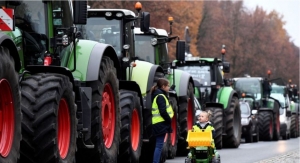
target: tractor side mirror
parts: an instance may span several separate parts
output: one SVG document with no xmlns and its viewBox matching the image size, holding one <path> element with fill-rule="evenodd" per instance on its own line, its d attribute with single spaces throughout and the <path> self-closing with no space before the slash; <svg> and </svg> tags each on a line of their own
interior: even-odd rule
<svg viewBox="0 0 300 163">
<path fill-rule="evenodd" d="M 229 73 L 230 71 L 230 63 L 228 62 L 223 62 L 223 72 L 225 73 Z"/>
<path fill-rule="evenodd" d="M 286 117 L 291 117 L 292 114 L 290 110 L 286 110 Z"/>
<path fill-rule="evenodd" d="M 147 32 L 149 31 L 150 23 L 150 13 L 148 12 L 142 12 L 141 17 L 140 26 L 140 30 L 143 32 Z"/>
<path fill-rule="evenodd" d="M 176 59 L 180 61 L 185 61 L 185 41 L 183 40 L 178 40 L 176 46 Z"/>
<path fill-rule="evenodd" d="M 74 1 L 73 14 L 73 19 L 74 17 L 73 23 L 76 24 L 86 24 L 87 20 L 87 1 Z"/>
</svg>

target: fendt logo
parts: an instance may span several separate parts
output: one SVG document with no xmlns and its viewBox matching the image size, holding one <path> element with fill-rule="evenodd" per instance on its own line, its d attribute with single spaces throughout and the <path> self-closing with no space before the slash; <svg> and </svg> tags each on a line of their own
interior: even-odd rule
<svg viewBox="0 0 300 163">
<path fill-rule="evenodd" d="M 13 31 L 14 29 L 14 24 L 13 20 L 14 16 L 14 10 L 12 9 L 0 9 L 0 31 Z"/>
</svg>

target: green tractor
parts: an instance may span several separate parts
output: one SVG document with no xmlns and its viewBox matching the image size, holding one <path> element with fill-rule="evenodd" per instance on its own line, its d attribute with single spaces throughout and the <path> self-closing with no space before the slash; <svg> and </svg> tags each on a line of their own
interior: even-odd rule
<svg viewBox="0 0 300 163">
<path fill-rule="evenodd" d="M 258 117 L 259 135 L 259 139 L 268 141 L 275 140 L 279 140 L 280 136 L 280 113 L 279 108 L 280 110 L 280 104 L 278 100 L 270 96 L 271 92 L 271 86 L 270 82 L 268 78 L 256 77 L 240 77 L 236 78 L 233 78 L 233 87 L 238 93 L 240 97 L 242 93 L 254 95 L 255 99 L 247 98 L 247 99 L 254 109 L 258 110 Z"/>
<path fill-rule="evenodd" d="M 174 158 L 175 154 L 182 155 L 186 155 L 188 152 L 187 148 L 187 143 L 185 139 L 189 130 L 191 129 L 195 121 L 194 120 L 195 111 L 194 104 L 194 82 L 190 74 L 187 73 L 182 70 L 176 69 L 176 66 L 172 66 L 170 60 L 169 56 L 167 43 L 173 40 L 179 38 L 176 36 L 172 37 L 168 36 L 172 33 L 172 27 L 169 34 L 163 29 L 157 29 L 152 27 L 147 31 L 143 31 L 139 28 L 136 27 L 134 30 L 135 34 L 135 42 L 136 56 L 140 59 L 153 64 L 161 66 L 165 72 L 165 76 L 175 88 L 177 94 L 178 100 L 178 116 L 172 120 L 174 120 L 173 125 L 176 125 L 176 121 L 177 118 L 178 130 L 180 132 L 173 132 L 171 135 L 167 148 L 168 154 L 168 158 Z M 184 42 L 178 41 L 177 44 L 176 50 L 177 55 L 181 54 L 184 55 Z M 173 18 L 169 18 L 172 23 Z M 174 126 L 172 131 L 176 128 Z"/>
<path fill-rule="evenodd" d="M 61 162 L 89 162 L 117 162 L 117 156 L 119 151 L 121 123 L 121 111 L 136 114 L 141 114 L 132 108 L 140 109 L 141 102 L 138 98 L 138 93 L 134 90 L 139 87 L 136 82 L 121 80 L 124 73 L 122 69 L 124 65 L 119 62 L 120 56 L 111 45 L 83 39 L 75 24 L 86 24 L 87 14 L 87 1 L 67 1 L 63 0 L 47 1 L 41 0 L 39 1 L 0 1 L 1 6 L 13 10 L 12 23 L 16 27 L 11 31 L 1 32 L 0 86 L 1 90 L 5 90 L 6 97 L 0 96 L 1 104 L 0 114 L 12 119 L 0 119 L 7 123 L 15 123 L 9 130 L 2 132 L 0 144 L 4 148 L 0 148 L 0 163 L 17 162 L 18 156 L 20 156 L 20 162 L 36 163 Z M 14 76 L 15 72 L 19 72 L 19 83 L 21 91 L 21 102 L 18 102 L 18 84 Z M 22 121 L 18 109 L 20 105 L 23 117 Z M 13 98 L 14 106 L 8 105 Z M 14 111 L 6 111 L 15 107 Z M 5 19 L 8 16 L 2 13 Z M 5 108 L 1 106 L 4 101 Z M 21 145 L 19 142 L 22 136 Z M 11 94 L 11 98 L 6 95 Z M 130 127 L 138 127 L 134 125 Z M 18 152 L 20 146 L 20 154 Z"/>
<path fill-rule="evenodd" d="M 215 58 L 207 58 L 193 57 L 189 52 L 189 45 L 190 41 L 189 30 L 186 26 L 185 33 L 185 39 L 187 43 L 186 53 L 183 55 L 176 56 L 177 60 L 174 61 L 174 64 L 176 64 L 178 69 L 182 70 L 189 73 L 193 78 L 195 86 L 195 95 L 198 99 L 201 105 L 204 110 L 212 110 L 213 116 L 211 120 L 214 126 L 216 132 L 214 141 L 217 149 L 220 149 L 224 147 L 234 148 L 238 148 L 240 144 L 241 138 L 241 115 L 239 102 L 239 98 L 237 92 L 232 89 L 232 87 L 228 86 L 227 81 L 223 77 L 223 73 L 230 73 L 230 64 L 224 61 L 225 48 L 223 45 L 222 54 L 222 60 Z"/>
<path fill-rule="evenodd" d="M 87 25 L 79 26 L 81 32 L 82 38 L 112 45 L 117 54 L 118 60 L 116 64 L 120 64 L 121 66 L 120 80 L 128 81 L 120 84 L 120 89 L 130 87 L 132 92 L 137 92 L 137 97 L 134 98 L 134 101 L 120 101 L 121 112 L 121 121 L 120 142 L 118 158 L 118 162 L 139 162 L 140 158 L 145 159 L 144 155 L 152 156 L 154 148 L 151 148 L 153 144 L 152 135 L 152 113 L 151 115 L 152 106 L 150 88 L 156 83 L 157 79 L 164 77 L 164 72 L 162 67 L 139 59 L 135 48 L 134 21 L 141 19 L 140 28 L 145 31 L 148 31 L 149 27 L 150 15 L 146 12 L 141 13 L 141 16 L 136 16 L 134 12 L 124 9 L 88 9 Z M 169 140 L 173 133 L 177 134 L 177 128 L 176 119 L 178 114 L 177 111 L 177 95 L 175 91 L 170 91 L 169 94 L 171 103 L 175 113 L 172 123 L 173 132 L 170 137 L 167 133 L 166 140 Z M 121 107 L 129 103 L 136 103 L 140 106 L 132 105 L 136 107 L 131 109 L 123 108 Z M 164 151 L 160 162 L 164 162 L 167 156 Z M 147 161 L 151 160 L 151 156 Z"/>
</svg>

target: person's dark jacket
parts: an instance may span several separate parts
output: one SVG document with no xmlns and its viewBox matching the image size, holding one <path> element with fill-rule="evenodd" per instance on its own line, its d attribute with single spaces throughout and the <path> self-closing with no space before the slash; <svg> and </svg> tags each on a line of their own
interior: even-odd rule
<svg viewBox="0 0 300 163">
<path fill-rule="evenodd" d="M 159 109 L 159 112 L 162 117 L 165 120 L 162 122 L 160 122 L 152 125 L 152 135 L 155 136 L 164 134 L 173 132 L 172 131 L 171 126 L 171 119 L 166 109 L 167 109 L 165 98 L 163 96 L 159 95 L 156 99 L 157 104 Z M 158 88 L 152 94 L 152 104 L 154 99 L 158 94 L 164 94 L 167 98 L 169 101 L 167 94 L 168 93 L 163 90 Z"/>
</svg>

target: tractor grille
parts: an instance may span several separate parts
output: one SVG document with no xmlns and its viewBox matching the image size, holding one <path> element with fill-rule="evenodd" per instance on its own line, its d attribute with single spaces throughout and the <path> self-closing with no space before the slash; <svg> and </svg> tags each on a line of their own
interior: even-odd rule
<svg viewBox="0 0 300 163">
<path fill-rule="evenodd" d="M 196 150 L 195 153 L 196 159 L 207 159 L 208 157 L 208 151 L 206 150 Z"/>
</svg>

